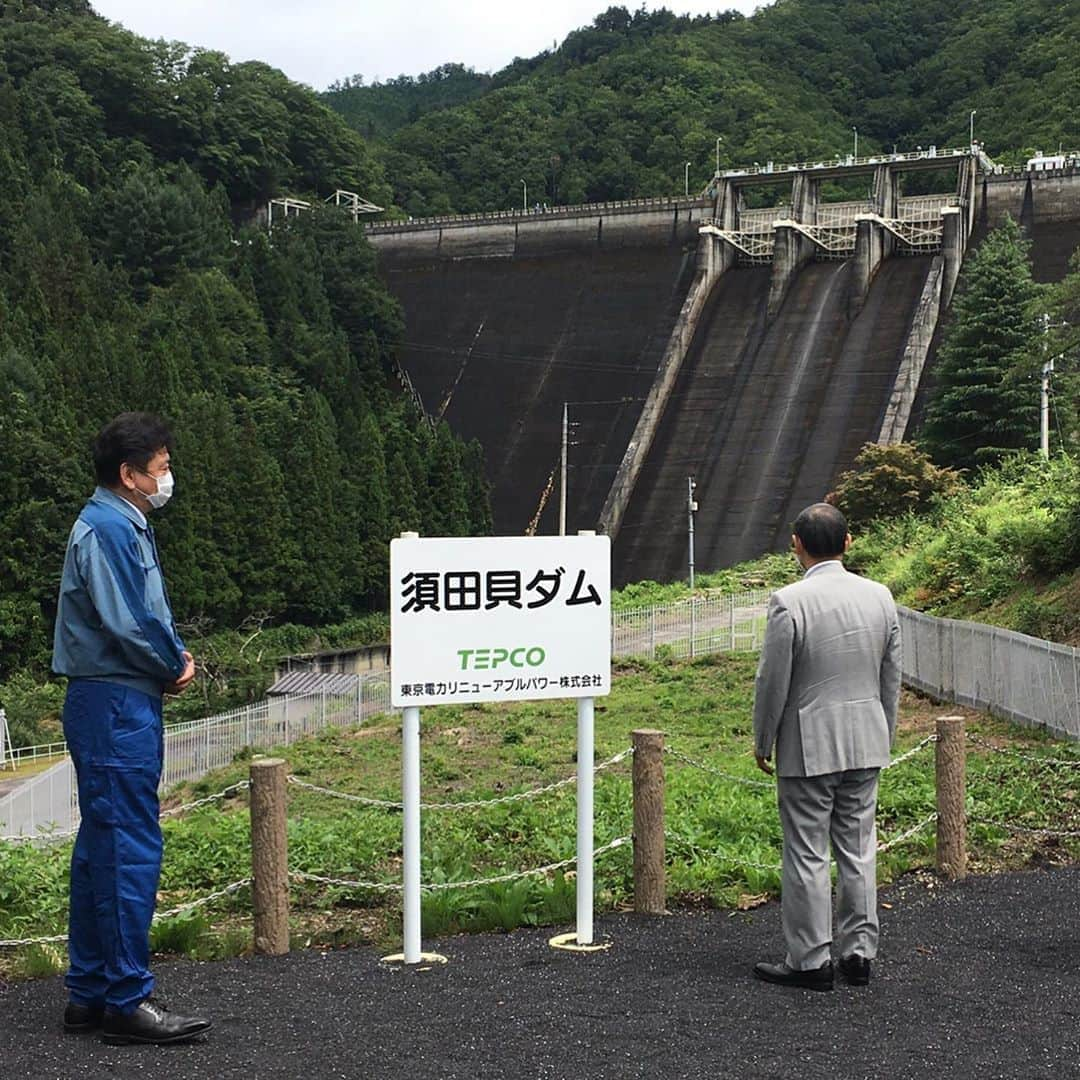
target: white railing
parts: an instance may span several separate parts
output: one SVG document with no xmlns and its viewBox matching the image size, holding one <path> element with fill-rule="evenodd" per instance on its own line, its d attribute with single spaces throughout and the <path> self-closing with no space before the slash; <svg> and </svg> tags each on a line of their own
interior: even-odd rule
<svg viewBox="0 0 1080 1080">
<path fill-rule="evenodd" d="M 613 612 L 612 651 L 614 657 L 636 656 L 686 658 L 722 651 L 751 651 L 759 649 L 763 638 L 765 614 L 769 593 L 765 589 L 735 594 L 697 596 L 669 604 Z"/>
<path fill-rule="evenodd" d="M 161 785 L 163 791 L 181 782 L 198 780 L 210 771 L 229 765 L 244 748 L 265 749 L 289 744 L 329 726 L 353 726 L 390 711 L 389 680 L 387 672 L 359 677 L 353 689 L 341 694 L 316 693 L 269 699 L 201 720 L 168 727 L 164 739 L 164 764 Z M 70 758 L 66 756 L 54 766 L 27 781 L 0 800 L 0 837 L 35 836 L 45 833 L 66 834 L 78 825 L 75 777 Z"/>
<path fill-rule="evenodd" d="M 364 223 L 365 232 L 372 233 L 421 230 L 442 225 L 462 225 L 510 219 L 520 219 L 582 216 L 602 211 L 617 212 L 630 212 L 640 209 L 692 208 L 705 205 L 709 201 L 698 195 L 646 197 L 632 199 L 581 204 L 518 208 L 387 221 Z"/>
<path fill-rule="evenodd" d="M 43 760 L 59 757 L 66 754 L 66 743 L 62 741 L 8 749 L 4 757 L 0 762 L 0 771 L 10 766 L 16 769 Z"/>
<path fill-rule="evenodd" d="M 771 162 L 723 171 L 717 174 L 719 179 L 737 179 L 741 177 L 767 175 L 840 168 L 862 168 L 875 165 L 911 162 L 932 159 L 953 159 L 972 156 L 973 148 L 969 146 L 958 148 L 940 148 L 932 146 L 925 149 L 901 153 L 879 154 L 856 157 L 849 155 L 815 161 L 776 164 Z"/>
</svg>

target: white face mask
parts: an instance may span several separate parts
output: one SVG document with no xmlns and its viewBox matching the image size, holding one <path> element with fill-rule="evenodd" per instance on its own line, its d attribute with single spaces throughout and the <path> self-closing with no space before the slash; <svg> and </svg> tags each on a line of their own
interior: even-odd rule
<svg viewBox="0 0 1080 1080">
<path fill-rule="evenodd" d="M 161 477 L 151 477 L 156 480 L 157 489 L 155 493 L 147 495 L 143 493 L 152 508 L 159 509 L 165 506 L 172 496 L 174 489 L 174 478 L 170 469 Z M 144 475 L 150 476 L 152 474 L 144 473 Z"/>
</svg>

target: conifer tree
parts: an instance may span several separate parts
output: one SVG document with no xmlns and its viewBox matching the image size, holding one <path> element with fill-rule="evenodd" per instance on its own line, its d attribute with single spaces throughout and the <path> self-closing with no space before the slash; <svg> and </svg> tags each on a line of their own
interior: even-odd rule
<svg viewBox="0 0 1080 1080">
<path fill-rule="evenodd" d="M 1010 451 L 1038 446 L 1038 394 L 1026 374 L 1026 360 L 1039 333 L 1035 301 L 1039 293 L 1027 256 L 1028 245 L 1016 223 L 1009 219 L 990 234 L 965 262 L 936 371 L 937 385 L 920 439 L 939 464 L 969 469 L 994 463 Z"/>
</svg>

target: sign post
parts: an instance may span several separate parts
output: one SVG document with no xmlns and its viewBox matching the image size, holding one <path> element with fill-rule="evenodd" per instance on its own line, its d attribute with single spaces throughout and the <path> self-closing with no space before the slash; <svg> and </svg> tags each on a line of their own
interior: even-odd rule
<svg viewBox="0 0 1080 1080">
<path fill-rule="evenodd" d="M 404 964 L 418 964 L 422 958 L 421 948 L 420 809 L 420 710 L 416 706 L 403 709 L 402 743 L 403 819 L 403 937 Z"/>
<path fill-rule="evenodd" d="M 577 759 L 578 763 L 577 790 L 578 798 L 577 813 L 576 944 L 590 946 L 593 942 L 593 859 L 594 827 L 593 792 L 594 776 L 593 766 L 594 748 L 594 702 L 591 697 L 577 699 Z"/>
<path fill-rule="evenodd" d="M 576 698 L 578 711 L 577 944 L 593 943 L 593 804 L 594 698 L 611 692 L 610 538 L 584 532 L 574 537 L 424 538 L 410 532 L 391 542 L 391 704 L 403 708 L 403 963 L 421 962 L 420 797 L 420 707 L 424 705 Z"/>
</svg>

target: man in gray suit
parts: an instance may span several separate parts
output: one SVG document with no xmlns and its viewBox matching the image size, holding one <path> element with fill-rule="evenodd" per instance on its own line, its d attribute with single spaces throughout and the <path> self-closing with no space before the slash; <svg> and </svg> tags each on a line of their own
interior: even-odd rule
<svg viewBox="0 0 1080 1080">
<path fill-rule="evenodd" d="M 760 769 L 772 774 L 771 758 L 775 747 L 779 811 L 783 829 L 782 920 L 788 955 L 782 964 L 757 963 L 753 973 L 764 981 L 819 990 L 833 989 L 832 924 L 829 852 L 830 838 L 838 870 L 838 947 L 840 972 L 851 985 L 866 985 L 877 949 L 875 813 L 879 770 L 889 762 L 899 703 L 901 646 L 899 623 L 894 601 L 887 587 L 847 572 L 841 560 L 851 541 L 845 517 L 835 507 L 820 502 L 805 509 L 794 522 L 794 553 L 806 572 L 802 580 L 776 591 L 770 599 L 764 645 L 756 679 L 754 713 L 755 754 Z"/>
</svg>

